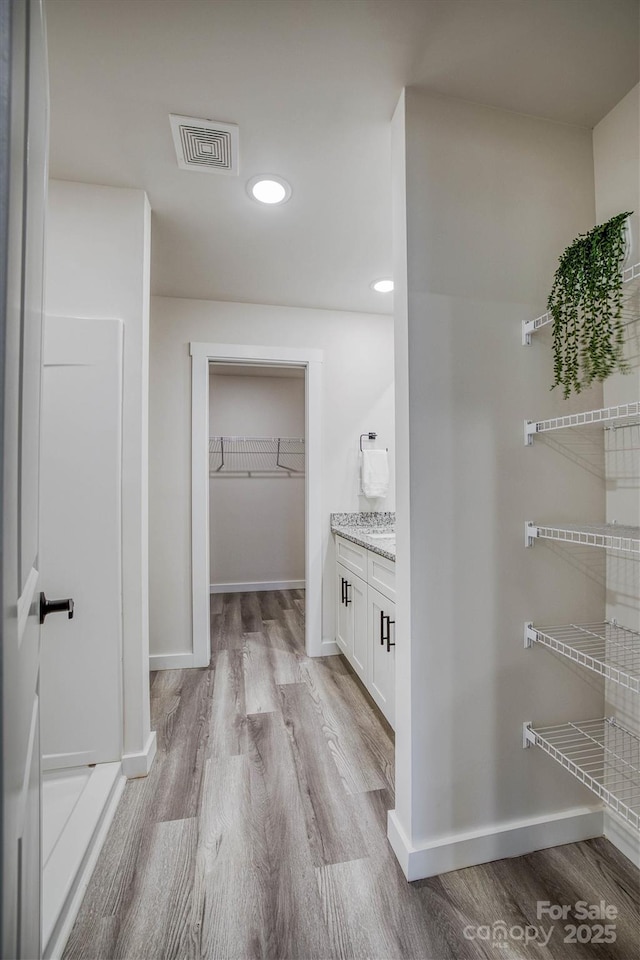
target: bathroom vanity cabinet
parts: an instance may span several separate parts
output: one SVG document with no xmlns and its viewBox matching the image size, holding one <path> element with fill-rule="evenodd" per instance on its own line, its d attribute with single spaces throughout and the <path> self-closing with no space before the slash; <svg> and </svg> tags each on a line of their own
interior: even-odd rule
<svg viewBox="0 0 640 960">
<path fill-rule="evenodd" d="M 395 562 L 336 534 L 336 642 L 391 726 L 395 727 Z"/>
</svg>

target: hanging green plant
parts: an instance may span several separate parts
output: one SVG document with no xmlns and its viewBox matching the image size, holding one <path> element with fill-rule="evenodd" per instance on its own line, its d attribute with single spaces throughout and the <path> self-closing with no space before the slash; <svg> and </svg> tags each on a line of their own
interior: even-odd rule
<svg viewBox="0 0 640 960">
<path fill-rule="evenodd" d="M 574 391 L 579 393 L 594 381 L 602 381 L 618 370 L 625 372 L 624 354 L 624 332 L 621 318 L 622 308 L 622 264 L 625 253 L 625 224 L 631 213 L 625 212 L 581 235 L 568 246 L 560 258 L 547 306 L 553 320 L 554 388 L 561 385 L 565 399 Z"/>
</svg>

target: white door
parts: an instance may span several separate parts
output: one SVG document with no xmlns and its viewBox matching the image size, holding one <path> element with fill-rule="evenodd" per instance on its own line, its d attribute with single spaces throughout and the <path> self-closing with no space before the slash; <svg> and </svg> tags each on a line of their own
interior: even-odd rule
<svg viewBox="0 0 640 960">
<path fill-rule="evenodd" d="M 3 299 L 0 317 L 3 382 L 2 387 L 2 715 L 3 732 L 2 745 L 2 957 L 33 959 L 40 956 L 40 819 L 39 670 L 40 666 L 38 481 L 44 226 L 46 200 L 48 113 L 46 48 L 41 0 L 0 0 L 0 125 L 0 287 Z M 5 134 L 7 114 L 11 115 L 8 149 Z M 3 230 L 8 207 L 8 230 Z"/>
<path fill-rule="evenodd" d="M 370 586 L 368 592 L 368 607 L 370 671 L 369 689 L 375 701 L 391 725 L 395 727 L 395 604 Z"/>
<path fill-rule="evenodd" d="M 42 628 L 41 699 L 43 768 L 48 769 L 120 760 L 122 753 L 122 633 L 121 486 L 123 327 L 121 320 L 45 317 L 42 384 L 41 505 L 40 541 L 42 582 L 52 597 L 65 597 L 72 591 L 75 604 L 74 618 L 70 623 L 64 617 L 48 617 Z"/>
</svg>

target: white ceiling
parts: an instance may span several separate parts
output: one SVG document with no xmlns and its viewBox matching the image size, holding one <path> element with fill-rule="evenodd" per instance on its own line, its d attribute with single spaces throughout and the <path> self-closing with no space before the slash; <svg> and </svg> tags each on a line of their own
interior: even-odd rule
<svg viewBox="0 0 640 960">
<path fill-rule="evenodd" d="M 147 189 L 153 209 L 152 290 L 159 295 L 307 306 L 371 312 L 391 312 L 392 297 L 371 292 L 369 282 L 391 273 L 389 121 L 403 85 L 415 84 L 439 93 L 570 123 L 592 126 L 639 80 L 638 0 L 47 0 L 51 90 L 51 173 L 52 177 Z M 235 123 L 240 125 L 240 177 L 208 175 L 178 169 L 169 126 L 169 112 Z M 276 173 L 290 181 L 294 196 L 282 207 L 263 207 L 247 197 L 246 180 L 259 173 Z"/>
</svg>

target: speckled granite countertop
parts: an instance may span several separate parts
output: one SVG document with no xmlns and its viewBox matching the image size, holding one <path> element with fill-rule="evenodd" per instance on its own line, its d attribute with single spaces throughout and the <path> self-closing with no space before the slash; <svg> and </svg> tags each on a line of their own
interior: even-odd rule
<svg viewBox="0 0 640 960">
<path fill-rule="evenodd" d="M 394 512 L 372 512 L 368 513 L 331 513 L 331 531 L 386 558 L 395 562 L 396 556 L 395 525 L 396 517 Z"/>
</svg>

